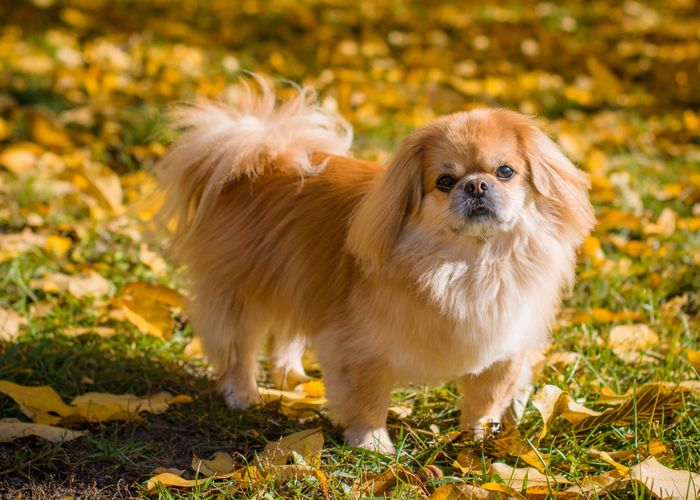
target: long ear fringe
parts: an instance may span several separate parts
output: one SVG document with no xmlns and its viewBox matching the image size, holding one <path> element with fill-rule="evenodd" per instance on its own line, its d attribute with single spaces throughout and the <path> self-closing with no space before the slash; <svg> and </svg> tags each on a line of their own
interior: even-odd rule
<svg viewBox="0 0 700 500">
<path fill-rule="evenodd" d="M 414 214 L 420 205 L 422 194 L 422 182 L 421 167 L 424 130 L 418 130 L 407 137 L 401 145 L 396 155 L 379 180 L 367 194 L 351 217 L 347 242 L 347 249 L 365 265 L 376 270 L 385 262 L 399 234 L 406 217 Z"/>
<path fill-rule="evenodd" d="M 596 221 L 593 208 L 589 200 L 588 191 L 591 185 L 589 175 L 577 168 L 545 134 L 533 125 L 531 125 L 531 143 L 527 148 L 530 161 L 532 184 L 541 197 L 540 203 L 544 204 L 561 221 L 562 229 L 580 241 L 590 233 L 595 226 Z"/>
<path fill-rule="evenodd" d="M 278 102 L 273 89 L 262 77 L 253 75 L 253 80 L 259 89 L 255 92 L 245 80 L 229 95 L 232 104 L 201 99 L 177 105 L 168 114 L 171 130 L 183 130 L 180 136 L 154 169 L 166 198 L 154 221 L 161 227 L 174 227 L 170 237 L 171 247 L 177 248 L 196 233 L 198 227 L 208 216 L 222 190 L 230 183 L 247 178 L 252 180 L 273 168 L 287 171 L 299 177 L 318 175 L 326 165 L 313 165 L 309 159 L 315 153 L 348 156 L 353 134 L 350 124 L 341 117 L 333 116 L 317 103 L 315 91 L 309 87 L 296 87 L 296 94 L 289 100 Z"/>
</svg>

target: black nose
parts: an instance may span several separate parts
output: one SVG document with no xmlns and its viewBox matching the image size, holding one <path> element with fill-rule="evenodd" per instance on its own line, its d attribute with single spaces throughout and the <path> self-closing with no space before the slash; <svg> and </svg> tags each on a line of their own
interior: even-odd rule
<svg viewBox="0 0 700 500">
<path fill-rule="evenodd" d="M 471 197 L 477 198 L 481 198 L 487 195 L 490 187 L 488 182 L 484 179 L 476 178 L 467 182 L 464 189 L 467 194 Z"/>
</svg>

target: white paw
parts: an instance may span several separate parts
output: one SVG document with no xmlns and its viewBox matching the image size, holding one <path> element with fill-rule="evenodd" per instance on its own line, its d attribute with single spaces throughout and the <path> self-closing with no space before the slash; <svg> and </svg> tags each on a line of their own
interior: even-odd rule
<svg viewBox="0 0 700 500">
<path fill-rule="evenodd" d="M 393 444 L 386 427 L 371 429 L 356 429 L 348 428 L 344 433 L 346 437 L 348 445 L 375 451 L 387 455 L 391 455 L 396 453 L 396 449 Z"/>
<path fill-rule="evenodd" d="M 219 390 L 224 397 L 228 405 L 232 408 L 240 410 L 245 410 L 251 406 L 262 403 L 262 399 L 256 387 L 254 388 L 244 389 L 235 385 L 230 383 L 223 382 L 220 383 Z"/>
</svg>

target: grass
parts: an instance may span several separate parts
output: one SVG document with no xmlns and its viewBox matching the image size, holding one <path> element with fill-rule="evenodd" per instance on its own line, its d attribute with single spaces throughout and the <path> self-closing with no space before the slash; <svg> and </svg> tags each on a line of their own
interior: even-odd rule
<svg viewBox="0 0 700 500">
<path fill-rule="evenodd" d="M 640 227 L 602 228 L 597 234 L 607 259 L 598 265 L 584 254 L 577 270 L 579 279 L 561 306 L 578 313 L 595 309 L 634 312 L 661 337 L 650 349 L 651 362 L 626 363 L 605 346 L 611 329 L 622 322 L 557 323 L 553 331 L 554 352 L 575 352 L 581 356 L 573 365 L 546 365 L 534 382 L 536 389 L 550 383 L 568 391 L 576 401 L 601 411 L 609 406 L 599 402 L 604 388 L 619 394 L 647 383 L 699 379 L 683 351 L 698 348 L 700 301 L 700 233 L 679 226 L 669 235 L 646 235 L 643 229 L 669 207 L 685 222 L 700 216 L 700 188 L 691 181 L 700 171 L 697 130 L 686 111 L 697 112 L 698 102 L 688 89 L 696 85 L 697 57 L 691 54 L 671 67 L 662 56 L 620 55 L 620 45 L 666 48 L 694 41 L 670 38 L 662 31 L 632 31 L 634 5 L 586 8 L 573 3 L 564 7 L 525 2 L 508 12 L 490 2 L 471 11 L 454 10 L 448 2 L 399 5 L 394 2 L 342 5 L 331 2 L 245 3 L 241 10 L 207 2 L 121 2 L 84 9 L 70 0 L 45 8 L 16 0 L 0 7 L 0 96 L 17 104 L 0 105 L 0 118 L 15 128 L 0 139 L 0 152 L 10 144 L 28 140 L 42 143 L 25 118 L 35 108 L 55 114 L 86 108 L 93 121 L 71 124 L 66 132 L 92 161 L 101 161 L 121 177 L 150 167 L 156 158 L 134 149 L 161 140 L 162 112 L 168 102 L 202 93 L 213 97 L 240 73 L 220 66 L 227 56 L 243 68 L 316 84 L 323 98 L 351 120 L 356 132 L 355 155 L 385 161 L 406 134 L 432 116 L 485 104 L 533 111 L 555 135 L 582 142 L 581 166 L 605 181 L 627 172 L 629 183 L 591 191 L 600 217 L 612 209 L 635 211 L 625 189 L 639 196 Z M 130 323 L 106 317 L 99 301 L 33 289 L 30 283 L 48 273 L 95 269 L 119 292 L 130 282 L 141 280 L 183 290 L 187 286 L 176 268 L 159 275 L 139 259 L 141 242 L 110 229 L 110 218 L 99 219 L 84 198 L 90 191 L 72 176 L 79 166 L 54 175 L 41 169 L 22 176 L 0 169 L 0 234 L 15 234 L 30 226 L 32 214 L 43 218 L 33 231 L 70 238 L 71 246 L 64 258 L 35 247 L 0 261 L 0 308 L 14 310 L 29 320 L 20 338 L 0 343 L 0 379 L 24 385 L 51 385 L 65 401 L 87 392 L 145 395 L 163 391 L 192 396 L 195 401 L 146 418 L 145 424 L 111 423 L 79 427 L 91 434 L 67 443 L 51 443 L 31 437 L 0 444 L 0 498 L 46 498 L 271 499 L 350 498 L 356 478 L 400 465 L 417 475 L 437 466 L 443 476 L 424 483 L 426 492 L 444 484 L 467 482 L 478 485 L 503 480 L 485 470 L 489 458 L 518 467 L 526 465 L 518 457 L 491 457 L 478 442 L 449 442 L 443 436 L 458 429 L 460 392 L 450 380 L 438 386 L 412 385 L 395 389 L 391 404 L 412 408 L 410 417 L 388 421 L 398 452 L 390 457 L 344 446 L 342 432 L 322 413 L 303 421 L 290 420 L 273 404 L 242 412 L 231 410 L 215 392 L 214 374 L 205 361 L 184 351 L 193 337 L 185 310 L 174 313 L 172 338 L 167 341 L 141 333 Z M 658 437 L 670 450 L 661 460 L 669 468 L 699 472 L 698 393 L 690 393 L 681 408 L 659 420 L 638 420 L 632 425 L 607 425 L 578 435 L 564 418 L 557 419 L 537 449 L 551 458 L 548 470 L 576 482 L 614 468 L 588 450 L 612 452 L 639 447 Z M 267 443 L 296 431 L 321 427 L 325 441 L 320 468 L 328 478 L 326 491 L 314 475 L 286 481 L 270 478 L 250 489 L 233 481 L 146 493 L 143 485 L 157 467 L 181 469 L 185 478 L 193 480 L 192 456 L 206 459 L 223 450 L 241 464 L 253 464 Z M 585 91 L 589 54 L 607 64 L 629 98 L 648 97 L 626 108 L 594 91 Z M 517 427 L 523 438 L 536 443 L 543 420 L 530 403 Z M 451 79 L 452 69 L 466 66 L 474 65 L 476 74 L 460 78 L 484 83 L 484 90 L 465 95 Z M 484 458 L 484 471 L 464 476 L 454 461 L 467 448 Z M 693 19 L 680 2 L 673 7 L 651 2 L 671 25 Z M 620 500 L 651 498 L 649 491 L 634 482 L 607 495 Z M 614 237 L 649 244 L 648 253 L 635 257 L 615 246 Z M 0 395 L 0 416 L 29 421 L 12 400 Z M 68 335 L 74 327 L 114 327 L 115 336 Z M 524 38 L 538 40 L 542 57 L 524 56 L 519 45 Z M 530 78 L 560 77 L 564 86 L 527 87 Z M 420 493 L 400 480 L 392 494 L 401 498 L 420 498 Z M 56 181 L 74 183 L 76 190 L 58 199 L 51 191 Z M 44 71 L 29 67 L 37 54 L 49 57 L 57 67 Z M 83 57 L 82 63 L 71 67 L 65 47 L 74 47 Z M 489 49 L 474 49 L 470 40 L 488 34 Z M 605 168 L 594 169 L 593 149 L 605 154 Z M 662 196 L 667 186 L 682 183 L 681 194 Z M 137 87 L 109 86 L 127 76 Z M 623 463 L 631 466 L 644 457 L 642 449 Z M 380 44 L 384 40 L 416 38 L 418 42 Z M 47 148 L 64 159 L 76 151 Z M 450 42 L 438 52 L 431 52 L 445 35 Z M 340 42 L 358 40 L 357 53 L 351 44 L 340 50 Z M 577 19 L 578 29 L 568 30 L 569 16 Z M 535 498 L 556 496 L 548 491 Z"/>
</svg>

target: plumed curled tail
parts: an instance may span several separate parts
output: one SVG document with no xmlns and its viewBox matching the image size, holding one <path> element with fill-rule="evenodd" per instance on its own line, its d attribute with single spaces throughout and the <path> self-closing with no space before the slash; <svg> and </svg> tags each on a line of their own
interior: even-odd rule
<svg viewBox="0 0 700 500">
<path fill-rule="evenodd" d="M 171 130 L 182 130 L 181 134 L 155 168 L 165 200 L 156 218 L 156 222 L 172 229 L 170 237 L 171 247 L 177 248 L 196 233 L 198 227 L 209 215 L 223 189 L 230 183 L 247 179 L 252 180 L 273 168 L 286 171 L 301 179 L 319 174 L 326 164 L 313 165 L 309 159 L 314 153 L 348 156 L 352 138 L 352 128 L 343 118 L 333 116 L 318 104 L 315 90 L 309 87 L 294 87 L 294 97 L 284 101 L 278 101 L 273 88 L 259 76 L 254 76 L 253 80 L 259 89 L 255 90 L 244 80 L 230 95 L 230 103 L 200 99 L 180 104 L 172 108 L 168 114 Z"/>
</svg>

